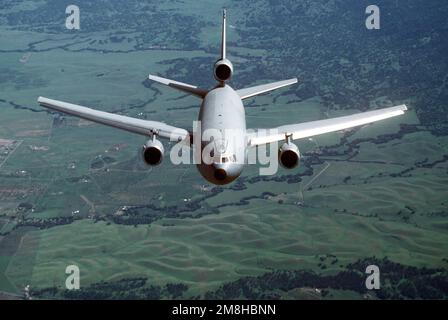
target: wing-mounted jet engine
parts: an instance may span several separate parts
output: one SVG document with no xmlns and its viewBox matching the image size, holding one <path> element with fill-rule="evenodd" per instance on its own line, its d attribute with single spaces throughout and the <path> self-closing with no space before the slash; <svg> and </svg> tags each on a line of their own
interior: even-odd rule
<svg viewBox="0 0 448 320">
<path fill-rule="evenodd" d="M 163 160 L 164 156 L 164 149 L 163 145 L 160 141 L 156 139 L 156 135 L 153 135 L 153 136 L 152 140 L 150 140 L 144 145 L 143 146 L 140 153 L 141 154 L 141 158 L 144 163 L 149 166 L 156 166 L 160 164 Z"/>
<path fill-rule="evenodd" d="M 287 169 L 291 169 L 297 167 L 300 163 L 300 153 L 298 148 L 295 144 L 291 142 L 291 138 L 287 137 L 286 141 L 279 149 L 278 155 L 279 161 L 282 166 Z"/>
</svg>

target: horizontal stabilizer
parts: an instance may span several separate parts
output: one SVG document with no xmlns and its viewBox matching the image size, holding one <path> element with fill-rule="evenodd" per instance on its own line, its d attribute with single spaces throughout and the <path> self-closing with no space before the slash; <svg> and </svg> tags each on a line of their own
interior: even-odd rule
<svg viewBox="0 0 448 320">
<path fill-rule="evenodd" d="M 260 85 L 248 88 L 237 90 L 237 92 L 241 98 L 241 99 L 245 99 L 258 95 L 274 90 L 280 88 L 297 83 L 298 82 L 297 78 L 292 78 L 294 79 L 285 80 L 267 84 Z"/>
<path fill-rule="evenodd" d="M 164 85 L 175 88 L 176 89 L 202 98 L 206 97 L 205 96 L 208 92 L 208 90 L 199 88 L 195 86 L 188 84 L 168 79 L 157 76 L 151 75 L 149 75 L 149 79 Z"/>
</svg>

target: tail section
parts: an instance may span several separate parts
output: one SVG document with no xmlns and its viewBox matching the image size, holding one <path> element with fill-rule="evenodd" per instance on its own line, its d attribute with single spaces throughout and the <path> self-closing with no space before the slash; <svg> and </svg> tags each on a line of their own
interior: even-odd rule
<svg viewBox="0 0 448 320">
<path fill-rule="evenodd" d="M 226 11 L 224 8 L 223 13 L 222 28 L 221 51 L 221 56 L 219 60 L 215 63 L 214 68 L 214 75 L 216 80 L 219 81 L 221 85 L 224 85 L 225 81 L 229 80 L 233 73 L 233 66 L 231 62 L 227 59 L 226 54 Z"/>
</svg>

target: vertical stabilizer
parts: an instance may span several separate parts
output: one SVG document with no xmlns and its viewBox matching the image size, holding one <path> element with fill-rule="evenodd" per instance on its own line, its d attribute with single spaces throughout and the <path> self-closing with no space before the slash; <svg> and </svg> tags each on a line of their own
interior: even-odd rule
<svg viewBox="0 0 448 320">
<path fill-rule="evenodd" d="M 223 12 L 222 30 L 222 36 L 221 53 L 221 59 L 226 59 L 226 9 L 224 9 Z"/>
<path fill-rule="evenodd" d="M 215 79 L 219 81 L 220 85 L 224 85 L 224 82 L 230 79 L 233 73 L 233 66 L 231 62 L 226 58 L 226 10 L 224 9 L 223 11 L 222 30 L 221 56 L 219 60 L 215 62 L 214 69 L 214 73 Z"/>
</svg>

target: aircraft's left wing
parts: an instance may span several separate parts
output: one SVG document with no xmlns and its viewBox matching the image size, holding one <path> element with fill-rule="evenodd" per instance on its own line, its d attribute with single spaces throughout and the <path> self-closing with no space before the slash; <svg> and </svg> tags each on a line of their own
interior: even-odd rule
<svg viewBox="0 0 448 320">
<path fill-rule="evenodd" d="M 293 140 L 310 137 L 326 133 L 338 131 L 366 124 L 393 117 L 404 114 L 407 109 L 406 104 L 393 107 L 385 108 L 351 115 L 322 120 L 308 122 L 297 124 L 286 125 L 270 129 L 265 129 L 263 135 L 258 132 L 254 132 L 247 135 L 248 146 L 254 146 L 285 140 L 287 136 L 290 136 Z"/>
<path fill-rule="evenodd" d="M 154 134 L 158 136 L 179 141 L 189 138 L 189 134 L 187 130 L 171 126 L 161 122 L 139 119 L 121 115 L 114 114 L 85 107 L 61 101 L 49 99 L 43 97 L 39 97 L 38 102 L 41 106 L 88 120 L 142 135 L 150 136 Z"/>
</svg>

